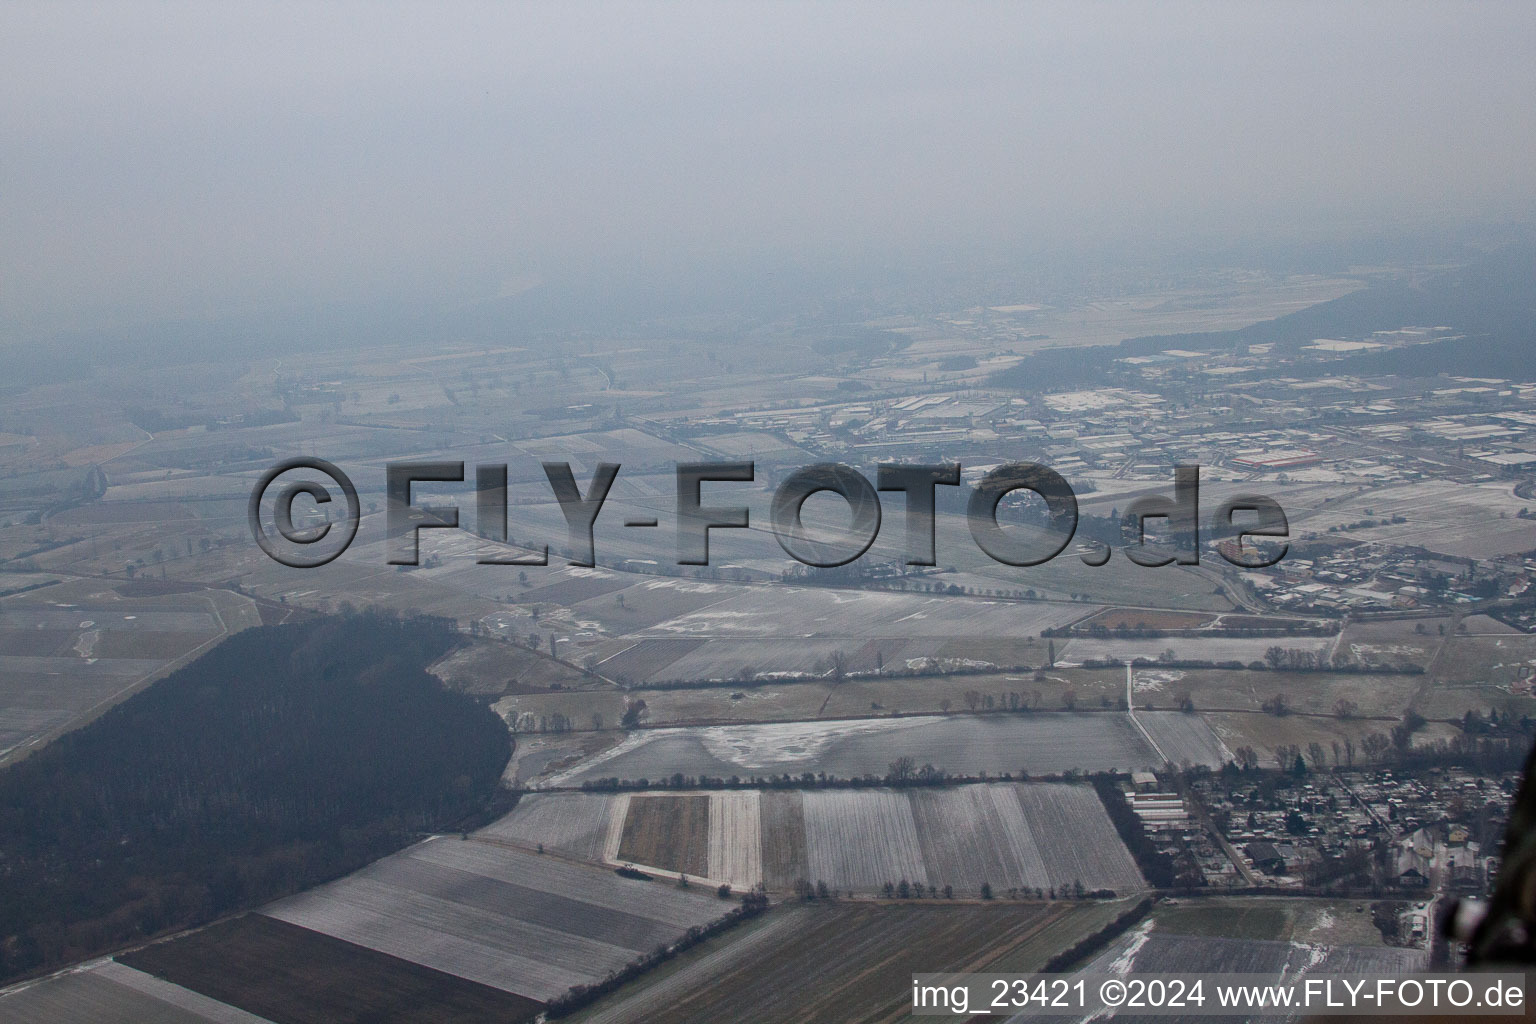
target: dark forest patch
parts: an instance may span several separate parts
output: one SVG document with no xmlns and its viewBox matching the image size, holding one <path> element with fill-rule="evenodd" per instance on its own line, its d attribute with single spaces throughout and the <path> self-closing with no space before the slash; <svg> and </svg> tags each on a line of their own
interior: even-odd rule
<svg viewBox="0 0 1536 1024">
<path fill-rule="evenodd" d="M 249 629 L 229 638 L 208 653 L 0 774 L 0 979 L 80 959 L 163 932 L 195 925 L 349 872 L 412 841 L 419 833 L 479 821 L 498 797 L 500 774 L 510 755 L 510 738 L 498 716 L 473 698 L 444 689 L 425 669 L 459 640 L 445 620 L 364 614 Z"/>
</svg>

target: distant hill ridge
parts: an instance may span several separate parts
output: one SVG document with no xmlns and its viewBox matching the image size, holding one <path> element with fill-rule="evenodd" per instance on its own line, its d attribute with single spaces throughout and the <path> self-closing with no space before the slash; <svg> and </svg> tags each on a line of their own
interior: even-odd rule
<svg viewBox="0 0 1536 1024">
<path fill-rule="evenodd" d="M 992 377 L 993 384 L 1032 391 L 1046 385 L 1084 385 L 1102 382 L 1116 360 L 1174 349 L 1210 352 L 1230 351 L 1240 344 L 1270 344 L 1293 353 L 1316 338 L 1351 338 L 1413 326 L 1449 326 L 1464 337 L 1387 351 L 1365 352 L 1339 359 L 1286 368 L 1292 376 L 1397 374 L 1414 378 L 1448 374 L 1536 380 L 1536 245 L 1510 246 L 1463 267 L 1414 282 L 1385 282 L 1276 318 L 1234 330 L 1136 337 L 1114 345 L 1043 351 Z"/>
</svg>

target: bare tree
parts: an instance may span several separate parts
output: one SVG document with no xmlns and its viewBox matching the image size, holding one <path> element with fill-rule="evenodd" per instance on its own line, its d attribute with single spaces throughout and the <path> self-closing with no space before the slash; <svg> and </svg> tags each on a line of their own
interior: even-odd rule
<svg viewBox="0 0 1536 1024">
<path fill-rule="evenodd" d="M 1308 745 L 1309 760 L 1314 769 L 1320 769 L 1326 766 L 1326 760 L 1325 749 L 1322 744 L 1316 741 L 1312 741 Z"/>
</svg>

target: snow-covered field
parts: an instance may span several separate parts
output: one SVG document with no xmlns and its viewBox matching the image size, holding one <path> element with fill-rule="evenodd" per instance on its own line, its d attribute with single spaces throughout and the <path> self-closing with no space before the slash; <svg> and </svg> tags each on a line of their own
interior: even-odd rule
<svg viewBox="0 0 1536 1024">
<path fill-rule="evenodd" d="M 709 884 L 724 882 L 739 890 L 766 880 L 774 889 L 788 889 L 796 880 L 825 881 L 832 888 L 870 892 L 902 880 L 974 894 L 984 881 L 1000 892 L 1012 888 L 1063 888 L 1079 881 L 1088 888 L 1110 888 L 1120 892 L 1140 890 L 1145 885 L 1093 790 L 1085 785 L 1049 783 L 996 783 L 913 789 L 726 790 L 708 793 L 707 849 L 700 850 L 705 834 L 678 834 L 654 853 L 661 864 L 706 863 Z M 631 794 L 609 797 L 570 793 L 533 794 L 522 807 L 477 835 L 553 849 L 559 829 L 536 830 L 535 823 L 559 821 L 568 802 L 588 859 L 617 864 L 617 839 L 624 825 L 622 810 L 655 795 Z M 601 837 L 589 830 L 603 819 Z"/>
<path fill-rule="evenodd" d="M 550 999 L 576 984 L 591 983 L 659 944 L 673 941 L 689 928 L 722 917 L 732 906 L 707 891 L 621 878 L 610 869 L 585 865 L 477 839 L 436 837 L 335 882 L 275 903 L 264 910 L 270 916 L 477 982 L 538 1000 Z"/>
</svg>

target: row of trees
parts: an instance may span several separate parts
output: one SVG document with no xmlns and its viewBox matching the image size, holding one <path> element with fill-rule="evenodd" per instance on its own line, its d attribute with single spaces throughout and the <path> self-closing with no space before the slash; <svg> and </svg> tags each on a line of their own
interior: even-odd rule
<svg viewBox="0 0 1536 1024">
<path fill-rule="evenodd" d="M 1130 806 L 1116 778 L 1110 774 L 1098 774 L 1092 777 L 1092 784 L 1117 832 L 1137 863 L 1145 879 L 1155 888 L 1170 888 L 1176 885 L 1178 873 L 1173 858 L 1157 849 L 1148 835 L 1141 819 Z"/>
<path fill-rule="evenodd" d="M 1503 765 L 1511 769 L 1520 767 L 1536 726 L 1529 719 L 1499 719 L 1496 712 L 1491 713 L 1494 720 L 1505 724 L 1491 726 L 1488 719 L 1471 711 L 1466 714 L 1462 734 L 1416 746 L 1413 735 L 1426 724 L 1424 718 L 1411 710 L 1387 732 L 1370 732 L 1356 740 L 1349 736 L 1330 741 L 1327 746 L 1318 741 L 1309 742 L 1304 749 L 1300 744 L 1280 744 L 1274 748 L 1275 761 L 1282 769 L 1293 773 L 1355 766 L 1358 754 L 1362 763 L 1397 762 L 1484 765 Z M 1233 749 L 1234 758 L 1226 770 L 1252 770 L 1258 768 L 1262 757 L 1253 747 L 1244 745 Z"/>
<path fill-rule="evenodd" d="M 559 1019 L 586 1007 L 605 995 L 711 937 L 764 912 L 769 906 L 768 896 L 760 886 L 742 895 L 740 905 L 710 924 L 692 926 L 675 943 L 660 945 L 592 984 L 578 984 L 548 1002 L 543 1010 L 547 1019 Z"/>
<path fill-rule="evenodd" d="M 1033 898 L 1037 900 L 1076 899 L 1113 899 L 1117 894 L 1111 889 L 1088 890 L 1079 879 L 1058 889 L 1054 885 L 1048 888 L 1032 887 L 1011 887 L 1006 890 L 1007 898 L 1017 900 Z M 895 883 L 887 881 L 882 886 L 882 895 L 888 899 L 953 899 L 955 894 L 953 886 L 947 884 L 941 887 L 901 879 Z M 796 892 L 802 900 L 827 899 L 829 894 L 824 882 L 818 882 L 815 887 L 797 882 Z M 993 900 L 997 896 L 989 882 L 983 880 L 975 890 L 982 900 Z M 834 899 L 838 894 L 834 891 L 829 895 Z"/>
</svg>

